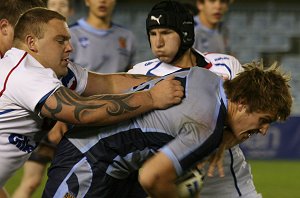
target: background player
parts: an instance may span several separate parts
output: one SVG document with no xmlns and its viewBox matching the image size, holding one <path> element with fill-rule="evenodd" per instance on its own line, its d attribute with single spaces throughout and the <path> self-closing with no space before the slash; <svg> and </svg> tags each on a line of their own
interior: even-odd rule
<svg viewBox="0 0 300 198">
<path fill-rule="evenodd" d="M 70 26 L 72 46 L 75 48 L 71 56 L 71 60 L 92 71 L 104 73 L 121 72 L 127 71 L 134 64 L 135 50 L 135 39 L 133 33 L 129 30 L 112 22 L 112 15 L 116 4 L 116 0 L 85 0 L 86 5 L 88 8 L 88 15 L 86 19 L 82 18 L 78 20 L 75 24 Z"/>
<path fill-rule="evenodd" d="M 196 0 L 196 5 L 198 9 L 198 14 L 194 16 L 195 24 L 195 39 L 194 48 L 203 52 L 210 52 L 227 53 L 229 52 L 228 39 L 228 31 L 226 27 L 222 21 L 224 15 L 228 10 L 230 4 L 234 0 Z"/>
<path fill-rule="evenodd" d="M 56 11 L 62 15 L 66 17 L 67 21 L 68 21 L 71 16 L 72 16 L 74 11 L 73 6 L 73 0 L 47 0 L 47 7 L 48 9 Z"/>
</svg>

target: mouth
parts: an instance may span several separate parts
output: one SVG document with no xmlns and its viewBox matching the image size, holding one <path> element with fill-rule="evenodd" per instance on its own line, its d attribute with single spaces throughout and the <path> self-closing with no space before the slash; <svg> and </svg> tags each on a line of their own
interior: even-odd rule
<svg viewBox="0 0 300 198">
<path fill-rule="evenodd" d="M 98 9 L 99 11 L 104 12 L 107 10 L 106 6 L 99 6 Z"/>
<path fill-rule="evenodd" d="M 214 16 L 215 18 L 220 19 L 221 19 L 223 15 L 219 13 L 215 13 Z"/>
<path fill-rule="evenodd" d="M 63 58 L 62 61 L 68 63 L 70 62 L 70 60 L 67 56 L 67 58 Z"/>
</svg>

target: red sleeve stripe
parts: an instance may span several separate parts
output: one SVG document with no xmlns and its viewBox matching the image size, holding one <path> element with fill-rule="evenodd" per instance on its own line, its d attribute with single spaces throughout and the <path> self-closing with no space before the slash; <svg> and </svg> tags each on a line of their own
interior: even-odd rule
<svg viewBox="0 0 300 198">
<path fill-rule="evenodd" d="M 1 97 L 6 89 L 6 85 L 9 78 L 12 73 L 20 64 L 23 60 L 27 54 L 27 53 L 26 51 L 20 60 L 17 64 L 18 65 L 14 66 L 8 74 L 5 80 L 3 88 L 0 93 L 0 97 Z"/>
</svg>

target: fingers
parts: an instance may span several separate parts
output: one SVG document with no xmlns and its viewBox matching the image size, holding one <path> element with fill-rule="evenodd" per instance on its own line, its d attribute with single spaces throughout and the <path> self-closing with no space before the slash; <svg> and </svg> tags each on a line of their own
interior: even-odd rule
<svg viewBox="0 0 300 198">
<path fill-rule="evenodd" d="M 207 172 L 207 176 L 209 177 L 213 177 L 214 175 L 215 168 L 216 164 L 216 160 L 217 161 L 215 156 L 216 156 L 214 153 L 210 160 L 209 166 Z"/>
<path fill-rule="evenodd" d="M 215 169 L 217 166 L 218 173 L 220 178 L 225 176 L 223 165 L 224 159 L 224 150 L 222 149 L 218 149 L 216 153 L 212 154 L 209 160 L 209 166 L 207 172 L 207 176 L 209 177 L 213 177 L 214 175 Z"/>
<path fill-rule="evenodd" d="M 220 159 L 217 164 L 218 169 L 219 177 L 224 177 L 225 176 L 223 164 L 223 157 L 221 161 Z"/>
<path fill-rule="evenodd" d="M 150 91 L 153 101 L 153 106 L 159 109 L 164 109 L 176 104 L 178 104 L 181 102 L 182 98 L 184 95 L 184 89 L 179 81 L 174 79 L 174 76 L 168 76 L 167 78 L 161 81 L 154 86 Z"/>
</svg>

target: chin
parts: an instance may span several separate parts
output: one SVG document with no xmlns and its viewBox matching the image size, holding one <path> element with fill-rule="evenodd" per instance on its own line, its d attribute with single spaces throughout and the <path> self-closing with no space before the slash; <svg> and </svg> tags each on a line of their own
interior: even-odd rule
<svg viewBox="0 0 300 198">
<path fill-rule="evenodd" d="M 165 57 L 159 57 L 158 59 L 163 62 L 166 63 L 168 63 L 168 65 L 171 61 L 169 58 Z"/>
</svg>

